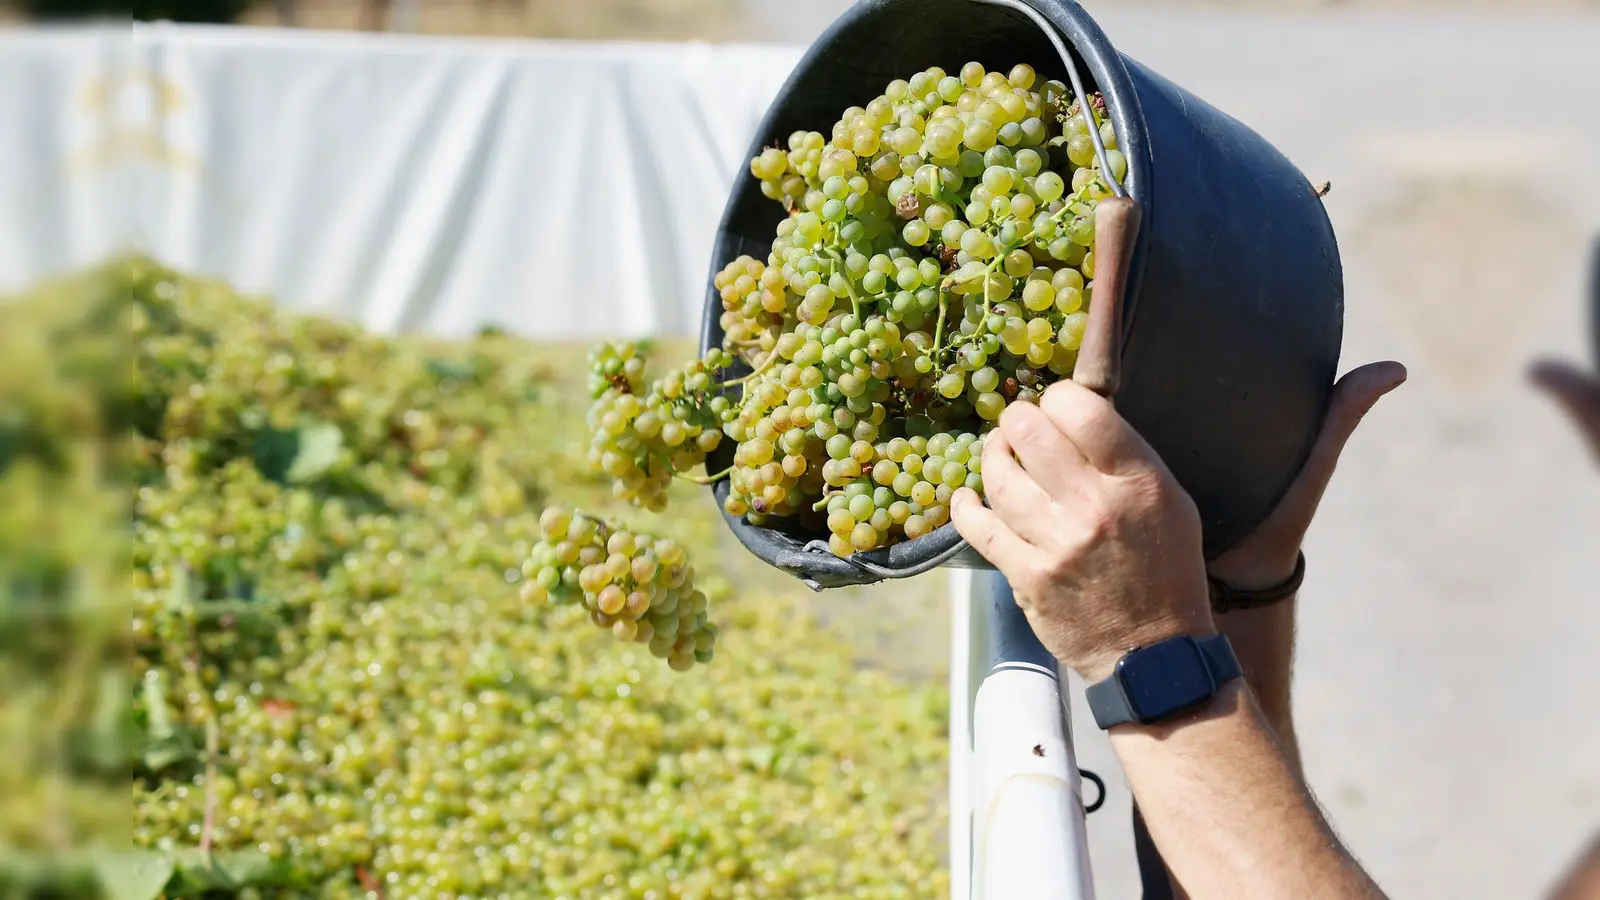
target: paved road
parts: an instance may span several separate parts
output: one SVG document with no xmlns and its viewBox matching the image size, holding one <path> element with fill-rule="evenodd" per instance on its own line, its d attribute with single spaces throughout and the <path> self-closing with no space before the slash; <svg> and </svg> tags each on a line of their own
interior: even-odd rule
<svg viewBox="0 0 1600 900">
<path fill-rule="evenodd" d="M 1350 364 L 1391 356 L 1410 363 L 1413 380 L 1371 414 L 1351 448 L 1308 546 L 1311 570 L 1304 596 L 1297 708 L 1309 777 L 1342 834 L 1388 889 L 1398 897 L 1500 900 L 1539 896 L 1600 822 L 1600 488 L 1600 476 L 1556 412 L 1526 389 L 1522 369 L 1533 356 L 1583 354 L 1583 264 L 1590 238 L 1600 230 L 1600 103 L 1600 17 L 1352 12 L 1305 15 L 1113 8 L 1091 4 L 1118 47 L 1255 127 L 1294 158 L 1313 181 L 1332 180 L 1329 210 L 1342 239 L 1349 303 L 1346 358 Z M 1123 788 L 1094 820 L 1097 875 L 1105 897 L 1135 897 Z M 757 3 L 784 39 L 807 40 L 842 3 Z M 1084 732 L 1083 763 L 1102 772 L 1115 771 L 1104 741 Z"/>
</svg>

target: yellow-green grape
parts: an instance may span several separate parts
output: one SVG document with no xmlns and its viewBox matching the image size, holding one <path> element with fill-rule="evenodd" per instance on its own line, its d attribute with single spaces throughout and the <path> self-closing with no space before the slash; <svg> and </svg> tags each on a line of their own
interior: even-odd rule
<svg viewBox="0 0 1600 900">
<path fill-rule="evenodd" d="M 725 337 L 724 346 L 748 363 L 771 350 L 793 298 L 782 277 L 781 269 L 770 269 L 759 261 L 747 256 L 741 256 L 731 262 L 713 278 L 713 284 L 720 294 L 723 305 L 720 321 Z"/>
<path fill-rule="evenodd" d="M 732 361 L 724 351 L 712 350 L 704 360 L 696 360 L 652 383 L 647 393 L 639 392 L 645 359 L 630 345 L 612 344 L 599 347 L 591 356 L 591 390 L 595 394 L 586 419 L 591 433 L 589 456 L 591 466 L 611 477 L 614 497 L 656 512 L 665 507 L 665 491 L 674 472 L 684 473 L 702 464 L 707 454 L 720 446 L 722 417 L 729 405 L 727 399 L 715 396 L 714 375 Z M 638 368 L 637 377 L 629 371 Z"/>
</svg>

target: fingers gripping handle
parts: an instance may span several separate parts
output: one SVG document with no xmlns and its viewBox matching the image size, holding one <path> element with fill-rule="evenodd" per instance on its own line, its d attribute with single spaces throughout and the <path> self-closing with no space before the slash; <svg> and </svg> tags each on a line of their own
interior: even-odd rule
<svg viewBox="0 0 1600 900">
<path fill-rule="evenodd" d="M 1133 252 L 1141 222 L 1141 210 L 1130 198 L 1109 197 L 1100 201 L 1095 209 L 1096 225 L 1095 241 L 1096 273 L 1086 328 L 1073 374 L 1073 381 L 1105 397 L 1113 397 L 1119 388 L 1122 350 L 1122 315 Z"/>
</svg>

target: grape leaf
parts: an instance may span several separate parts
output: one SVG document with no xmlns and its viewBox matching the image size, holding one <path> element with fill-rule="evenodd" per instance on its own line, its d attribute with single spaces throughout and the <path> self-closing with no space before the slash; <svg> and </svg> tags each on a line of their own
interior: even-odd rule
<svg viewBox="0 0 1600 900">
<path fill-rule="evenodd" d="M 198 891 L 213 889 L 226 889 L 232 887 L 231 879 L 220 868 L 211 854 L 203 852 L 197 848 L 187 848 L 178 851 L 175 857 L 175 876 L 183 887 Z"/>
<path fill-rule="evenodd" d="M 240 850 L 223 853 L 214 854 L 212 858 L 214 865 L 236 886 L 260 886 L 274 883 L 280 874 L 280 866 L 278 862 L 266 854 L 256 850 Z"/>
<path fill-rule="evenodd" d="M 769 745 L 764 745 L 751 748 L 746 752 L 746 758 L 757 771 L 768 772 L 772 770 L 773 764 L 778 754 L 777 748 Z"/>
<path fill-rule="evenodd" d="M 441 381 L 450 379 L 465 383 L 473 383 L 477 378 L 477 370 L 473 367 L 464 363 L 441 359 L 430 359 L 427 364 L 428 372 Z"/>
<path fill-rule="evenodd" d="M 150 772 L 159 772 L 184 760 L 198 757 L 195 750 L 188 742 L 179 737 L 148 741 L 142 750 L 140 755 L 144 765 Z"/>
<path fill-rule="evenodd" d="M 155 851 L 135 851 L 100 855 L 94 861 L 94 867 L 106 900 L 156 900 L 171 879 L 175 868 L 174 860 L 167 854 Z"/>
<path fill-rule="evenodd" d="M 343 446 L 342 432 L 336 425 L 322 422 L 310 424 L 294 430 L 264 429 L 257 431 L 252 440 L 251 452 L 258 469 L 268 478 L 283 484 L 312 482 L 328 471 L 337 461 Z"/>
<path fill-rule="evenodd" d="M 290 883 L 289 871 L 282 862 L 256 850 L 241 850 L 216 853 L 207 853 L 192 847 L 178 851 L 175 858 L 175 873 L 182 887 L 196 891 L 234 891 L 241 888 L 283 885 Z"/>
<path fill-rule="evenodd" d="M 144 679 L 141 688 L 141 699 L 145 714 L 147 739 L 139 751 L 144 766 L 151 772 L 159 772 L 181 761 L 195 756 L 195 747 L 173 722 L 166 700 L 162 672 L 153 669 Z"/>
<path fill-rule="evenodd" d="M 326 423 L 320 423 L 301 428 L 298 432 L 298 447 L 293 462 L 285 473 L 287 480 L 292 483 L 303 483 L 314 480 L 332 467 L 337 460 L 342 447 L 343 437 L 339 427 Z"/>
<path fill-rule="evenodd" d="M 280 483 L 284 483 L 298 453 L 299 432 L 273 429 L 263 429 L 254 434 L 251 444 L 251 455 L 258 469 L 266 478 Z"/>
</svg>

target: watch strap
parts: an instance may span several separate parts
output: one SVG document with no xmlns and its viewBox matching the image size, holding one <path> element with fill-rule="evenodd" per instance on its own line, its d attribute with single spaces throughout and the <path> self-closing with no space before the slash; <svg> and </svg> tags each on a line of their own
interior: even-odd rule
<svg viewBox="0 0 1600 900">
<path fill-rule="evenodd" d="M 1219 633 L 1195 639 L 1212 678 L 1213 691 L 1229 681 L 1242 676 L 1242 668 L 1226 634 Z"/>
<path fill-rule="evenodd" d="M 1120 680 L 1114 670 L 1112 675 L 1086 688 L 1085 697 L 1098 728 L 1108 729 L 1116 725 L 1131 723 L 1152 724 L 1138 720 L 1127 698 Z M 1222 684 L 1242 676 L 1242 669 L 1230 642 L 1225 634 L 1219 633 L 1193 639 L 1210 678 L 1212 688 L 1211 697 Z"/>
<path fill-rule="evenodd" d="M 1120 682 L 1115 673 L 1100 681 L 1085 688 L 1085 699 L 1097 726 L 1103 730 L 1122 724 L 1134 722 L 1135 717 Z"/>
</svg>

